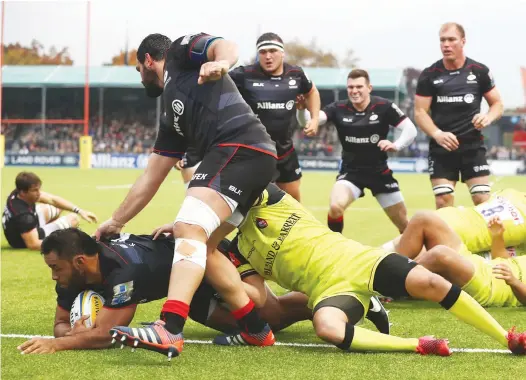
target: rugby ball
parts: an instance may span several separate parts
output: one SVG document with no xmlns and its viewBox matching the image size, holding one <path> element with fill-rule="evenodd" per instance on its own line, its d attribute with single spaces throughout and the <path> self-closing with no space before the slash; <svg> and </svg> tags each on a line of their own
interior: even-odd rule
<svg viewBox="0 0 526 380">
<path fill-rule="evenodd" d="M 78 294 L 73 303 L 72 307 L 70 311 L 70 323 L 72 328 L 77 320 L 79 320 L 83 315 L 87 315 L 90 317 L 83 322 L 86 327 L 92 327 L 94 324 L 98 313 L 102 308 L 104 304 L 104 298 L 99 294 L 91 290 L 85 290 Z"/>
</svg>

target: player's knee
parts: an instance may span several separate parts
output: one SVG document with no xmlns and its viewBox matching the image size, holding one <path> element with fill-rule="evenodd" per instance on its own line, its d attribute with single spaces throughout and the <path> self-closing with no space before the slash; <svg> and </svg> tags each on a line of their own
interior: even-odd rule
<svg viewBox="0 0 526 380">
<path fill-rule="evenodd" d="M 426 252 L 422 259 L 418 261 L 421 264 L 428 269 L 433 271 L 438 269 L 449 263 L 451 259 L 449 255 L 445 252 L 447 247 L 441 245 L 437 245 Z"/>
<path fill-rule="evenodd" d="M 313 319 L 313 323 L 316 335 L 321 339 L 325 341 L 332 342 L 338 341 L 338 334 L 340 333 L 334 325 L 328 318 L 319 317 Z"/>
<path fill-rule="evenodd" d="M 436 215 L 431 211 L 419 211 L 415 213 L 411 219 L 410 223 L 412 224 L 416 224 L 420 226 L 425 226 L 431 223 L 434 218 Z"/>
<path fill-rule="evenodd" d="M 452 194 L 444 194 L 442 195 L 435 195 L 435 199 L 436 209 L 438 209 L 451 206 L 454 204 L 454 195 Z"/>
<path fill-rule="evenodd" d="M 345 208 L 340 202 L 336 201 L 331 201 L 329 209 L 329 213 L 333 218 L 337 218 L 343 216 L 345 211 Z"/>
<path fill-rule="evenodd" d="M 78 227 L 79 223 L 79 217 L 75 214 L 71 214 L 73 213 L 66 215 L 67 223 L 68 221 L 69 226 L 74 228 Z"/>
<path fill-rule="evenodd" d="M 221 222 L 218 216 L 213 209 L 204 202 L 192 196 L 186 196 L 175 221 L 174 228 L 174 237 L 200 237 L 203 233 L 206 234 L 206 239 L 208 239 L 211 235 L 219 226 Z"/>
<path fill-rule="evenodd" d="M 469 190 L 472 198 L 473 203 L 476 205 L 480 204 L 488 200 L 490 195 L 491 190 L 491 186 L 486 184 L 476 184 L 472 186 L 471 186 Z"/>
</svg>

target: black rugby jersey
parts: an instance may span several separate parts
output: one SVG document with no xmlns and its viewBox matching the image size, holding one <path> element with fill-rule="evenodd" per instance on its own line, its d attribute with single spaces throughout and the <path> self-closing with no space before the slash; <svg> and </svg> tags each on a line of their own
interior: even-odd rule
<svg viewBox="0 0 526 380">
<path fill-rule="evenodd" d="M 296 66 L 285 63 L 282 75 L 270 75 L 263 70 L 259 63 L 247 66 L 240 66 L 229 72 L 244 99 L 258 116 L 273 140 L 276 142 L 278 158 L 291 150 L 293 146 L 292 137 L 295 118 L 295 99 L 298 94 L 308 94 L 314 86 L 301 67 Z"/>
<path fill-rule="evenodd" d="M 276 156 L 275 145 L 261 123 L 244 100 L 230 77 L 226 74 L 219 80 L 205 83 L 201 85 L 197 83 L 201 65 L 207 61 L 207 48 L 217 37 L 202 33 L 181 37 L 173 42 L 167 54 L 165 65 L 165 85 L 162 102 L 163 113 L 153 151 L 161 155 L 181 158 L 189 145 L 195 148 L 201 158 L 212 146 L 243 146 Z"/>
<path fill-rule="evenodd" d="M 492 76 L 486 66 L 467 57 L 464 66 L 457 70 L 447 70 L 444 65 L 443 60 L 439 60 L 422 72 L 418 81 L 416 95 L 432 98 L 431 109 L 431 117 L 436 126 L 442 130 L 455 134 L 460 144 L 458 149 L 467 149 L 480 146 L 483 138 L 481 132 L 475 128 L 472 122 L 473 117 L 479 112 L 483 95 L 495 87 Z M 446 152 L 446 150 L 438 145 L 434 139 L 430 139 L 430 149 Z"/>
<path fill-rule="evenodd" d="M 397 127 L 406 117 L 397 105 L 386 99 L 372 95 L 370 103 L 363 112 L 357 111 L 349 100 L 338 101 L 330 104 L 323 108 L 327 116 L 328 122 L 332 122 L 335 126 L 342 146 L 342 164 L 348 170 L 385 170 L 387 166 L 387 153 L 380 150 L 377 145 L 379 141 L 387 139 L 390 126 Z"/>
<path fill-rule="evenodd" d="M 21 234 L 28 232 L 39 226 L 38 216 L 36 212 L 36 205 L 31 205 L 17 197 L 19 191 L 15 190 L 9 194 L 7 199 L 2 218 L 2 224 L 6 239 L 13 248 L 25 248 L 26 246 Z"/>
<path fill-rule="evenodd" d="M 89 289 L 98 292 L 105 300 L 104 308 L 119 308 L 160 299 L 167 296 L 174 251 L 174 239 L 161 236 L 154 241 L 151 235 L 122 234 L 111 239 L 99 241 L 100 250 L 99 255 L 100 269 L 103 279 L 103 284 L 94 286 L 63 288 L 56 284 L 57 304 L 62 308 L 69 311 L 76 297 L 81 291 Z"/>
</svg>

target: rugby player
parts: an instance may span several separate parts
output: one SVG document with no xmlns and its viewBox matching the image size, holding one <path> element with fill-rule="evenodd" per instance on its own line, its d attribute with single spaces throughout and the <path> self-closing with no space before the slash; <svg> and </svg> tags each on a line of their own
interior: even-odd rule
<svg viewBox="0 0 526 380">
<path fill-rule="evenodd" d="M 262 295 L 264 280 L 272 280 L 285 288 L 302 292 L 309 297 L 308 305 L 313 311 L 313 325 L 318 336 L 344 350 L 359 351 L 393 351 L 416 352 L 423 354 L 451 355 L 447 340 L 424 337 L 419 339 L 402 338 L 371 331 L 355 326 L 363 317 L 371 295 L 378 294 L 395 298 L 409 296 L 436 302 L 464 322 L 470 324 L 505 346 L 510 342 L 509 349 L 516 353 L 526 353 L 526 342 L 516 345 L 516 341 L 526 341 L 526 335 L 506 332 L 491 315 L 471 297 L 457 286 L 403 256 L 377 248 L 369 247 L 348 239 L 324 226 L 299 203 L 271 183 L 239 227 L 239 233 L 230 246 L 229 252 L 242 275 L 255 277 L 251 284 L 258 282 L 257 288 Z M 240 338 L 236 335 L 215 337 L 215 344 L 232 345 Z M 162 232 L 170 232 L 170 225 L 161 227 Z M 112 330 L 121 334 L 126 327 Z"/>
<path fill-rule="evenodd" d="M 430 137 L 429 152 L 429 172 L 437 209 L 454 205 L 454 192 L 456 183 L 460 178 L 468 187 L 475 205 L 487 201 L 491 189 L 489 178 L 490 172 L 481 130 L 500 118 L 503 111 L 503 105 L 500 96 L 488 67 L 464 55 L 464 47 L 466 40 L 464 27 L 456 23 L 446 23 L 439 29 L 440 45 L 443 58 L 424 70 L 418 80 L 414 105 L 416 123 Z M 489 112 L 481 113 L 481 101 L 483 97 L 489 105 Z"/>
<path fill-rule="evenodd" d="M 489 221 L 495 217 L 499 218 L 504 225 L 505 230 L 503 236 L 506 247 L 510 248 L 526 245 L 526 226 L 525 222 L 526 214 L 526 193 L 509 188 L 494 192 L 487 201 L 473 207 L 448 207 L 442 208 L 432 213 L 440 217 L 458 236 L 459 241 L 464 244 L 467 251 L 478 254 L 491 251 L 492 239 L 487 226 Z M 422 242 L 417 237 L 431 234 L 436 226 L 426 224 L 424 219 L 421 223 L 414 223 L 414 227 L 419 231 L 407 236 L 407 243 L 412 243 L 415 248 L 411 248 L 411 259 L 420 253 L 416 251 Z M 400 252 L 399 243 L 400 236 L 382 246 L 386 249 Z M 439 241 L 433 245 L 444 244 Z M 422 214 L 422 218 L 430 212 Z M 418 214 L 412 218 L 419 218 Z M 428 242 L 424 245 L 428 248 Z"/>
<path fill-rule="evenodd" d="M 526 256 L 516 257 L 510 257 L 510 253 L 506 248 L 504 237 L 505 226 L 497 215 L 489 221 L 487 229 L 492 239 L 491 255 L 489 261 L 478 255 L 471 254 L 454 231 L 435 213 L 421 212 L 414 216 L 411 220 L 399 243 L 399 253 L 408 257 L 412 257 L 417 254 L 416 261 L 429 270 L 442 276 L 454 284 L 459 286 L 484 307 L 497 307 L 526 305 Z M 418 254 L 424 243 L 429 250 Z"/>
<path fill-rule="evenodd" d="M 56 195 L 41 191 L 42 181 L 34 172 L 20 172 L 16 177 L 15 182 L 16 188 L 8 196 L 2 219 L 2 223 L 5 237 L 12 248 L 27 248 L 31 250 L 39 250 L 44 238 L 54 231 L 71 227 L 78 227 L 79 221 L 77 214 L 90 223 L 98 221 L 96 215 L 90 212 L 81 209 L 69 201 Z M 70 211 L 74 213 L 60 217 L 61 211 Z"/>
<path fill-rule="evenodd" d="M 76 229 L 67 229 L 52 233 L 42 244 L 42 253 L 45 261 L 52 271 L 52 279 L 56 281 L 57 303 L 54 325 L 54 336 L 58 339 L 33 338 L 18 347 L 23 354 L 50 353 L 64 350 L 110 348 L 112 338 L 108 333 L 112 326 L 122 324 L 127 325 L 132 321 L 138 304 L 148 302 L 166 297 L 170 274 L 170 266 L 174 253 L 174 239 L 162 236 L 154 240 L 151 235 L 123 234 L 97 242 L 85 233 Z M 267 286 L 268 298 L 260 304 L 258 299 L 254 299 L 259 307 L 258 312 L 268 320 L 276 331 L 298 321 L 311 319 L 310 310 L 306 307 L 307 299 L 303 294 L 294 291 L 277 298 Z M 207 282 L 203 281 L 199 286 L 190 305 L 189 316 L 198 323 L 224 332 L 235 330 L 236 322 L 229 312 L 221 306 L 221 301 L 216 292 Z M 94 290 L 103 296 L 105 303 L 98 315 L 93 329 L 85 327 L 83 321 L 86 317 L 78 321 L 72 330 L 70 323 L 70 310 L 77 295 L 85 289 Z M 229 240 L 223 241 L 228 246 Z M 226 258 L 222 259 L 231 265 Z"/>
<path fill-rule="evenodd" d="M 274 33 L 264 33 L 257 40 L 258 61 L 251 65 L 239 66 L 228 73 L 234 81 L 243 97 L 257 115 L 276 144 L 278 159 L 277 163 L 278 175 L 275 181 L 277 185 L 300 202 L 300 187 L 301 169 L 292 139 L 295 114 L 295 98 L 300 94 L 305 96 L 307 107 L 312 115 L 316 115 L 305 127 L 304 132 L 306 136 L 315 136 L 318 129 L 318 121 L 317 116 L 320 109 L 320 95 L 314 84 L 307 76 L 301 67 L 289 64 L 284 61 L 286 55 L 284 43 L 280 36 Z"/>
<path fill-rule="evenodd" d="M 172 43 L 168 37 L 160 34 L 149 35 L 141 43 L 137 52 L 137 70 L 148 95 L 154 97 L 162 96 L 164 108 L 156 141 L 146 169 L 133 186 L 125 199 L 109 220 L 100 225 L 96 233 L 97 237 L 117 233 L 149 203 L 170 171 L 190 145 L 203 160 L 191 181 L 173 227 L 176 242 L 168 297 L 162 308 L 162 322 L 144 328 L 152 333 L 159 331 L 167 341 L 174 342 L 170 347 L 169 357 L 180 354 L 183 348 L 183 330 L 190 302 L 206 271 L 207 279 L 231 308 L 233 314 L 246 334 L 246 340 L 255 345 L 270 345 L 274 343 L 274 337 L 269 327 L 255 312 L 254 305 L 244 291 L 241 280 L 232 266 L 223 264 L 215 250 L 219 242 L 234 229 L 235 219 L 240 219 L 273 178 L 276 168 L 276 146 L 261 123 L 243 99 L 227 72 L 238 59 L 235 43 L 207 34 L 181 36 Z M 147 340 L 137 336 L 142 346 L 156 350 Z"/>
<path fill-rule="evenodd" d="M 355 69 L 348 74 L 347 85 L 348 100 L 338 101 L 325 106 L 319 115 L 319 125 L 331 122 L 335 125 L 343 149 L 341 168 L 331 193 L 328 217 L 328 226 L 333 231 L 342 233 L 344 225 L 344 211 L 357 199 L 364 196 L 365 187 L 370 190 L 395 226 L 402 232 L 407 224 L 407 212 L 403 197 L 398 184 L 387 164 L 387 152 L 397 151 L 411 144 L 416 135 L 416 127 L 395 104 L 381 97 L 371 96 L 372 87 L 367 70 Z M 302 99 L 299 97 L 297 114 L 299 125 L 304 125 L 313 114 L 305 112 Z M 402 130 L 399 138 L 393 142 L 387 140 L 390 126 Z"/>
</svg>

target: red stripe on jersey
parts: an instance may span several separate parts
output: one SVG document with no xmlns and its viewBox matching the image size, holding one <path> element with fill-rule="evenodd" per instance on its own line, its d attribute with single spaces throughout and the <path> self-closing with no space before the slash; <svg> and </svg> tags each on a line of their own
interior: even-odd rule
<svg viewBox="0 0 526 380">
<path fill-rule="evenodd" d="M 384 170 L 381 174 L 388 174 L 390 171 L 389 167 L 388 169 Z"/>
<path fill-rule="evenodd" d="M 278 160 L 280 160 L 286 157 L 292 153 L 295 149 L 293 146 L 291 149 L 282 155 L 277 157 Z"/>
<path fill-rule="evenodd" d="M 208 36 L 206 35 L 202 35 L 200 36 L 194 40 L 188 52 L 189 57 L 191 60 L 191 53 L 196 43 L 203 37 Z"/>
<path fill-rule="evenodd" d="M 444 72 L 444 70 L 440 68 L 430 68 L 426 71 L 431 72 L 437 71 L 440 72 Z"/>
<path fill-rule="evenodd" d="M 221 172 L 232 159 L 239 149 L 239 146 L 237 146 L 233 153 L 231 155 L 228 159 L 223 165 L 220 169 L 211 179 L 209 183 L 209 187 L 211 185 L 214 180 Z"/>
<path fill-rule="evenodd" d="M 373 104 L 370 109 L 371 112 L 377 105 L 382 105 L 387 103 L 383 102 L 378 102 L 380 103 Z"/>
<path fill-rule="evenodd" d="M 470 64 L 466 66 L 466 68 L 477 67 L 475 68 L 483 69 L 483 67 L 477 64 Z"/>
<path fill-rule="evenodd" d="M 341 108 L 345 108 L 353 112 L 355 112 L 357 111 L 353 108 L 343 104 L 338 104 L 337 106 Z"/>
<path fill-rule="evenodd" d="M 260 148 L 255 147 L 246 145 L 245 144 L 229 143 L 221 143 L 223 144 L 218 144 L 219 147 L 226 147 L 233 146 L 242 147 L 260 152 L 266 154 L 267 154 L 277 159 L 278 158 L 276 154 L 273 153 Z"/>
<path fill-rule="evenodd" d="M 293 72 L 302 72 L 298 69 L 289 69 L 288 71 L 283 74 L 283 76 L 286 76 L 288 73 Z"/>
<path fill-rule="evenodd" d="M 109 246 L 102 242 L 98 242 L 108 248 L 110 250 L 117 254 L 123 261 L 126 265 L 127 264 L 129 263 L 115 250 Z"/>
</svg>

